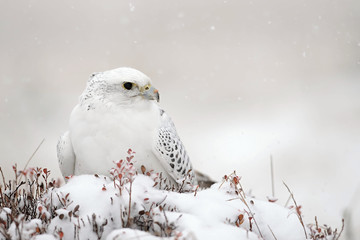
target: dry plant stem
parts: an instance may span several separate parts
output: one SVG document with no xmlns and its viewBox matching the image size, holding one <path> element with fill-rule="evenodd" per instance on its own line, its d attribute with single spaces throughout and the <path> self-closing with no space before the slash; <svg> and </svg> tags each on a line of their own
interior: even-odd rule
<svg viewBox="0 0 360 240">
<path fill-rule="evenodd" d="M 263 237 L 262 233 L 258 225 L 253 213 L 250 208 L 245 199 L 245 194 L 242 187 L 240 183 L 240 180 L 238 183 L 241 188 L 241 191 L 238 191 L 239 189 L 238 190 L 235 184 L 236 191 L 237 190 L 239 197 L 240 195 L 241 200 L 246 206 L 248 208 L 249 212 L 251 215 L 252 219 L 253 219 L 256 226 L 258 230 L 261 237 L 262 239 Z M 234 173 L 235 175 L 235 172 Z M 244 194 L 241 194 L 242 193 Z"/>
<path fill-rule="evenodd" d="M 0 228 L 0 234 L 2 234 L 5 238 L 7 240 L 11 240 L 11 237 L 4 229 Z"/>
<path fill-rule="evenodd" d="M 22 240 L 22 236 L 21 238 L 22 235 L 19 229 L 19 225 L 18 224 L 20 223 L 16 224 L 16 230 L 18 237 L 19 240 Z"/>
<path fill-rule="evenodd" d="M 23 173 L 25 171 L 28 165 L 39 149 L 45 140 L 45 137 L 40 143 L 33 153 L 28 160 L 25 165 L 23 169 Z M 21 182 L 22 176 L 21 174 L 19 182 L 20 180 Z"/>
<path fill-rule="evenodd" d="M 307 240 L 307 237 L 308 239 L 307 234 L 303 220 L 301 215 L 296 211 L 296 213 L 301 224 L 303 228 L 303 229 Z M 293 201 L 295 205 L 296 209 L 298 209 L 298 206 L 294 197 L 293 193 L 291 192 L 289 187 L 287 186 L 285 182 L 283 182 L 283 183 L 289 192 Z"/>
<path fill-rule="evenodd" d="M 291 198 L 291 194 L 290 194 L 284 206 L 286 208 L 287 207 L 289 203 Z"/>
<path fill-rule="evenodd" d="M 12 198 L 10 197 L 14 194 L 17 195 L 18 193 L 19 188 L 26 183 L 24 182 L 22 182 L 18 184 L 15 189 L 12 193 L 10 193 L 9 197 Z"/>
<path fill-rule="evenodd" d="M 4 190 L 8 189 L 7 188 L 4 175 L 1 166 L 0 168 L 0 174 L 1 172 L 2 179 L 4 186 Z"/>
<path fill-rule="evenodd" d="M 0 204 L 1 202 L 0 206 L 1 208 L 4 203 L 4 199 L 2 190 L 2 186 L 0 186 Z"/>
<path fill-rule="evenodd" d="M 339 239 L 344 229 L 344 219 L 342 219 L 342 227 L 340 232 L 336 239 L 336 240 L 340 240 Z"/>
<path fill-rule="evenodd" d="M 235 185 L 235 191 L 238 196 L 240 196 L 240 198 L 239 199 L 244 203 L 248 210 L 251 215 L 252 219 L 253 219 L 257 229 L 262 239 L 263 237 L 263 236 L 255 218 L 253 213 L 250 208 L 245 199 L 246 197 L 242 186 L 240 182 L 240 180 L 238 180 L 237 183 L 240 187 L 240 189 L 238 188 L 236 184 Z M 219 188 L 220 189 L 223 184 L 227 181 L 227 179 L 230 179 L 230 176 L 236 176 L 236 172 L 234 171 L 233 173 L 229 175 L 229 177 L 223 181 Z M 234 199 L 231 199 L 227 201 L 230 201 Z M 237 199 L 236 197 L 235 199 Z"/>
<path fill-rule="evenodd" d="M 274 180 L 274 174 L 273 163 L 273 159 L 271 154 L 270 157 L 270 161 L 271 167 L 270 165 L 271 169 L 271 175 L 272 191 L 272 197 L 275 197 L 275 193 Z"/>
<path fill-rule="evenodd" d="M 243 188 L 240 182 L 240 180 L 238 183 L 241 189 L 240 194 L 242 193 L 243 198 L 245 201 L 246 197 L 245 192 L 244 193 Z"/>
<path fill-rule="evenodd" d="M 167 196 L 166 194 L 163 200 L 162 200 L 158 203 L 156 204 L 160 205 L 166 200 Z"/>
<path fill-rule="evenodd" d="M 268 225 L 267 225 L 269 229 L 272 234 L 272 236 L 273 236 L 275 240 L 277 240 L 277 239 L 270 226 Z"/>
<path fill-rule="evenodd" d="M 66 206 L 61 199 L 58 193 L 56 193 L 58 199 L 62 206 L 65 208 Z"/>
<path fill-rule="evenodd" d="M 130 185 L 129 198 L 129 203 L 128 216 L 127 223 L 127 227 L 130 227 L 130 219 L 131 207 L 131 203 L 132 187 L 132 181 L 130 181 Z"/>
<path fill-rule="evenodd" d="M 253 213 L 250 208 L 246 201 L 245 202 L 245 198 L 240 194 L 239 194 L 243 203 L 245 204 L 248 209 L 250 214 L 251 214 L 252 219 L 253 219 L 256 226 L 258 230 L 261 237 L 262 239 L 263 237 L 263 236 L 258 225 Z"/>
</svg>

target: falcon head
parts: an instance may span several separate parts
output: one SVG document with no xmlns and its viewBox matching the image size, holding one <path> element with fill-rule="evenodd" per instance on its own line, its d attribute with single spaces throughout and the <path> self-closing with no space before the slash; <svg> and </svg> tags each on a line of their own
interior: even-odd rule
<svg viewBox="0 0 360 240">
<path fill-rule="evenodd" d="M 83 95 L 87 95 L 90 97 L 94 95 L 102 97 L 112 102 L 122 104 L 129 103 L 133 103 L 138 101 L 151 100 L 155 100 L 159 103 L 159 93 L 157 89 L 153 87 L 150 78 L 141 72 L 137 70 L 132 68 L 123 67 L 103 72 L 97 73 L 92 74 L 85 91 Z"/>
</svg>

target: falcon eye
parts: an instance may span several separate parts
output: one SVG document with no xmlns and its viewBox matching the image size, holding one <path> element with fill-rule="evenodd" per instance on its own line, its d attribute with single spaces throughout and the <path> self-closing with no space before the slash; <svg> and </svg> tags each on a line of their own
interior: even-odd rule
<svg viewBox="0 0 360 240">
<path fill-rule="evenodd" d="M 127 90 L 131 90 L 133 86 L 133 83 L 129 82 L 125 82 L 124 84 L 123 82 L 123 87 Z"/>
</svg>

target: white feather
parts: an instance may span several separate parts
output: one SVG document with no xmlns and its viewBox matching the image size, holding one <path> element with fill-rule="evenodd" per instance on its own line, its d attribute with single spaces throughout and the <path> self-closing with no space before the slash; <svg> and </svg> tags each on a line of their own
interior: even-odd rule
<svg viewBox="0 0 360 240">
<path fill-rule="evenodd" d="M 186 176 L 182 172 L 174 171 L 174 167 L 170 166 L 171 160 L 158 145 L 162 131 L 171 131 L 171 136 L 181 148 L 184 148 L 171 121 L 159 107 L 156 101 L 147 99 L 141 94 L 140 89 L 151 84 L 151 80 L 144 74 L 134 69 L 128 68 L 119 68 L 92 75 L 83 94 L 81 95 L 79 104 L 73 110 L 70 117 L 70 130 L 61 139 L 58 146 L 60 167 L 63 175 L 74 174 L 96 174 L 109 175 L 109 170 L 114 166 L 114 162 L 126 158 L 128 149 L 136 151 L 134 165 L 139 171 L 143 164 L 147 170 L 153 170 L 160 173 L 172 183 L 178 183 Z M 131 82 L 137 87 L 130 90 L 124 89 L 123 82 Z M 192 167 L 190 163 L 183 167 L 187 171 Z M 196 183 L 195 176 L 193 182 Z"/>
</svg>

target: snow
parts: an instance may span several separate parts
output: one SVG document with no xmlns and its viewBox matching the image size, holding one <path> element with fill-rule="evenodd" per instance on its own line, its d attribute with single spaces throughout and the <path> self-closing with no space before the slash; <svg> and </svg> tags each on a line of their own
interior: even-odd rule
<svg viewBox="0 0 360 240">
<path fill-rule="evenodd" d="M 53 236 L 54 235 L 48 234 L 41 234 L 43 235 L 38 235 L 33 239 L 36 240 L 56 240 L 58 239 Z"/>
<path fill-rule="evenodd" d="M 304 231 L 296 215 L 292 209 L 282 207 L 274 203 L 255 199 L 249 196 L 245 196 L 245 204 L 236 192 L 235 184 L 230 181 L 216 183 L 211 188 L 187 193 L 172 192 L 158 189 L 153 187 L 154 181 L 151 177 L 140 175 L 135 176 L 132 183 L 128 182 L 124 185 L 121 194 L 119 186 L 115 186 L 113 181 L 109 177 L 90 175 L 73 176 L 63 187 L 52 189 L 44 198 L 45 203 L 51 201 L 53 205 L 59 207 L 56 211 L 57 216 L 51 221 L 46 234 L 59 232 L 60 228 L 64 235 L 62 239 L 72 239 L 77 236 L 81 239 L 127 239 L 220 239 L 261 239 L 260 231 L 264 239 L 273 239 L 270 227 L 277 239 L 294 239 L 305 239 Z M 132 229 L 123 227 L 128 224 L 129 202 L 131 194 L 130 216 Z M 250 209 L 259 227 L 260 233 L 252 219 L 250 228 L 249 216 L 251 216 Z M 149 226 L 148 231 L 141 231 L 141 226 Z M 238 221 L 240 215 L 243 215 L 243 222 Z"/>
<path fill-rule="evenodd" d="M 110 240 L 134 239 L 148 240 L 152 240 L 161 239 L 148 233 L 142 231 L 126 228 L 128 229 L 120 229 L 112 231 L 107 237 L 106 239 Z M 164 239 L 166 238 L 161 238 Z"/>
<path fill-rule="evenodd" d="M 43 225 L 40 219 L 32 219 L 31 221 L 23 223 L 21 230 L 21 238 L 20 238 L 16 229 L 16 222 L 20 222 L 20 220 L 24 218 L 24 216 L 23 214 L 19 215 L 16 221 L 10 224 L 9 231 L 12 240 L 13 239 L 30 239 L 33 234 L 36 233 L 36 229 L 39 228 L 41 228 Z"/>
<path fill-rule="evenodd" d="M 173 191 L 164 190 L 164 179 L 158 174 L 142 168 L 144 174 L 140 174 L 132 167 L 130 157 L 125 166 L 115 162 L 109 176 L 93 175 L 67 176 L 68 182 L 60 187 L 56 181 L 46 182 L 46 189 L 37 193 L 39 197 L 33 199 L 31 190 L 27 193 L 17 197 L 13 196 L 9 202 L 18 202 L 17 206 L 10 204 L 11 208 L 4 207 L 0 209 L 0 239 L 59 239 L 63 240 L 72 239 L 101 239 L 105 240 L 122 239 L 208 239 L 283 239 L 301 240 L 306 239 L 336 239 L 337 233 L 329 228 L 312 224 L 303 223 L 300 208 L 294 201 L 294 206 L 287 208 L 277 204 L 277 199 L 269 197 L 267 201 L 257 199 L 246 193 L 241 183 L 241 178 L 234 172 L 229 175 L 225 175 L 221 180 L 207 189 L 201 189 L 197 186 L 192 186 L 189 180 L 184 179 L 185 186 L 181 186 Z M 40 186 L 39 178 L 47 179 L 50 173 L 47 169 L 36 168 L 26 172 L 31 188 Z M 8 189 L 3 192 L 13 192 Z"/>
<path fill-rule="evenodd" d="M 129 8 L 131 12 L 134 12 L 135 10 L 135 5 L 134 4 L 130 2 L 129 4 Z"/>
</svg>

